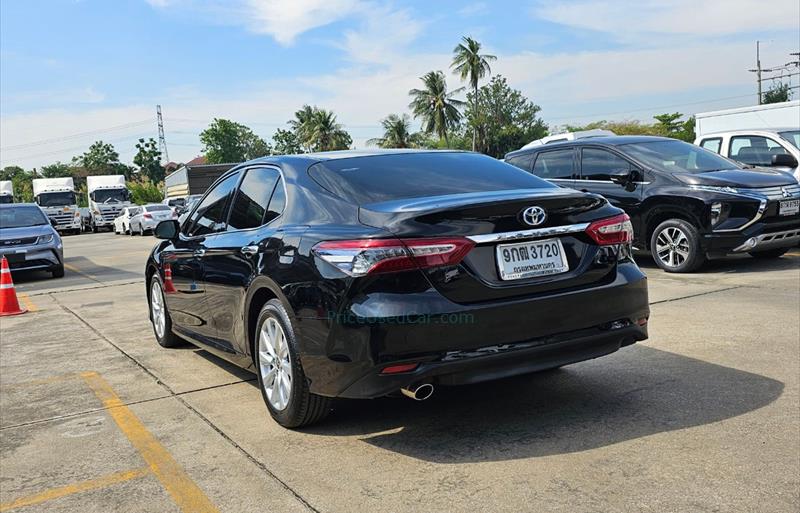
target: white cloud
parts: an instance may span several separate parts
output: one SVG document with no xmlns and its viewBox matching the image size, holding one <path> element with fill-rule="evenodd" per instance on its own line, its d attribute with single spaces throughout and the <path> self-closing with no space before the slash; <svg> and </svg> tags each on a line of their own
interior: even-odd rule
<svg viewBox="0 0 800 513">
<path fill-rule="evenodd" d="M 344 33 L 344 44 L 336 45 L 346 51 L 350 60 L 363 63 L 384 64 L 390 63 L 400 55 L 405 55 L 408 44 L 417 38 L 424 27 L 424 23 L 416 19 L 406 10 L 394 10 L 388 6 L 371 5 L 359 11 L 363 20 L 360 27 L 355 30 L 349 30 Z"/>
<path fill-rule="evenodd" d="M 490 11 L 488 6 L 485 2 L 480 1 L 469 3 L 457 11 L 460 16 L 467 17 L 475 16 L 487 14 Z"/>
<path fill-rule="evenodd" d="M 291 45 L 298 35 L 317 27 L 323 26 L 350 16 L 358 7 L 360 3 L 356 0 L 246 0 L 243 6 L 243 11 L 248 19 L 246 24 L 251 31 L 270 35 L 279 43 L 285 45 Z"/>
<path fill-rule="evenodd" d="M 651 33 L 692 35 L 700 38 L 710 36 L 743 33 L 761 30 L 797 30 L 800 17 L 800 3 L 796 0 L 771 0 L 767 3 L 762 0 L 624 0 L 612 2 L 605 0 L 579 0 L 567 2 L 543 1 L 534 8 L 534 14 L 542 19 L 578 28 L 595 30 L 614 34 L 625 40 L 629 34 Z M 650 40 L 645 43 L 652 44 L 658 42 Z"/>
</svg>

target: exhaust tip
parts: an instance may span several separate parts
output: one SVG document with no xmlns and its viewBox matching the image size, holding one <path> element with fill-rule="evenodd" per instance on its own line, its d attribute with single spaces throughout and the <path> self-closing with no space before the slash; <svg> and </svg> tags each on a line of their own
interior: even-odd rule
<svg viewBox="0 0 800 513">
<path fill-rule="evenodd" d="M 433 395 L 434 390 L 434 386 L 429 383 L 424 383 L 422 384 L 416 385 L 406 388 L 401 388 L 401 393 L 407 397 L 419 401 L 423 401 L 429 398 Z"/>
</svg>

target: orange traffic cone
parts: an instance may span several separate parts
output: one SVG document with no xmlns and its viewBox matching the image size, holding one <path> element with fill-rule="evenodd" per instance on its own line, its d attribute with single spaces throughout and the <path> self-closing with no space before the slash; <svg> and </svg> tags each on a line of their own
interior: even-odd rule
<svg viewBox="0 0 800 513">
<path fill-rule="evenodd" d="M 8 262 L 4 255 L 0 263 L 0 316 L 7 316 L 25 313 L 28 309 L 21 308 L 18 302 L 15 291 Z"/>
<path fill-rule="evenodd" d="M 164 293 L 173 293 L 177 292 L 173 284 L 171 266 L 170 264 L 165 264 L 164 271 Z"/>
</svg>

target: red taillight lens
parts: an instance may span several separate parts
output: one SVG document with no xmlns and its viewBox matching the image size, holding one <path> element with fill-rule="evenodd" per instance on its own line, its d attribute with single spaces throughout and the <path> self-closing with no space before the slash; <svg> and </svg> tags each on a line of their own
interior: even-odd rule
<svg viewBox="0 0 800 513">
<path fill-rule="evenodd" d="M 396 365 L 388 366 L 382 369 L 381 374 L 395 374 L 409 372 L 416 370 L 419 365 L 418 363 L 409 363 L 407 364 L 400 364 Z"/>
<path fill-rule="evenodd" d="M 475 244 L 471 240 L 460 238 L 387 239 L 374 239 L 331 241 L 321 242 L 313 248 L 313 253 L 351 276 L 362 276 L 369 274 L 395 272 L 413 269 L 452 265 L 458 264 Z"/>
<path fill-rule="evenodd" d="M 143 214 L 143 218 L 148 219 L 152 219 L 152 215 L 148 213 L 144 213 L 146 214 Z"/>
<path fill-rule="evenodd" d="M 621 214 L 613 217 L 592 222 L 586 229 L 586 233 L 599 245 L 609 245 L 629 243 L 633 242 L 633 228 L 628 214 Z"/>
</svg>

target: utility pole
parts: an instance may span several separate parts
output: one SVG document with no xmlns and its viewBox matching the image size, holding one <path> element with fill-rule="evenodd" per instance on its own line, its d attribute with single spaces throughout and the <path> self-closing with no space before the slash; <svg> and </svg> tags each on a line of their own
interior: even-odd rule
<svg viewBox="0 0 800 513">
<path fill-rule="evenodd" d="M 167 146 L 165 138 L 161 106 L 157 104 L 157 119 L 158 125 L 159 147 L 159 151 L 160 151 L 165 163 L 169 163 L 169 159 L 168 155 Z"/>
<path fill-rule="evenodd" d="M 756 65 L 757 63 L 756 69 L 747 70 L 751 72 L 757 73 L 758 104 L 762 105 L 762 71 L 760 59 L 760 42 L 758 39 L 756 42 Z"/>
</svg>

